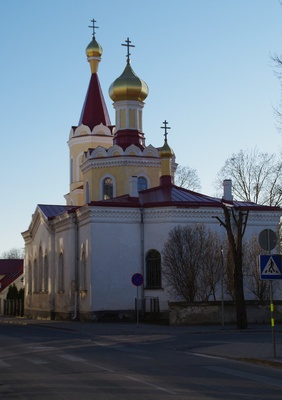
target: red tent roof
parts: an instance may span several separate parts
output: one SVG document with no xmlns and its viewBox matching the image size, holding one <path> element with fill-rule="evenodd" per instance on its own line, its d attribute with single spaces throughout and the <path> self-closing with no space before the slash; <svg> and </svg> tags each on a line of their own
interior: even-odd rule
<svg viewBox="0 0 282 400">
<path fill-rule="evenodd" d="M 97 73 L 93 73 L 91 77 L 88 89 L 79 122 L 79 125 L 83 124 L 87 126 L 92 130 L 96 126 L 102 124 L 106 126 L 111 126 L 111 122 L 101 88 L 99 80 Z"/>
</svg>

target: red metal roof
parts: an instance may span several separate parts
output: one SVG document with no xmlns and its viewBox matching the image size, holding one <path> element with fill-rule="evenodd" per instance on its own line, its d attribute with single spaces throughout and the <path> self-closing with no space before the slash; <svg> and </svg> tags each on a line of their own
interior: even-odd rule
<svg viewBox="0 0 282 400">
<path fill-rule="evenodd" d="M 49 205 L 39 204 L 38 207 L 48 219 L 51 219 L 57 216 L 66 212 L 73 212 L 77 207 L 72 206 L 60 205 Z"/>
<path fill-rule="evenodd" d="M 145 207 L 166 205 L 175 206 L 198 207 L 202 206 L 209 207 L 221 207 L 221 202 L 219 199 L 211 197 L 195 192 L 176 186 L 172 184 L 168 184 L 145 190 L 140 192 L 140 203 Z"/>
<path fill-rule="evenodd" d="M 23 259 L 0 259 L 0 275 L 5 275 L 0 280 L 0 292 L 2 291 L 9 286 L 19 277 L 23 274 Z"/>
<path fill-rule="evenodd" d="M 143 207 L 147 208 L 154 207 L 171 207 L 194 208 L 207 207 L 222 208 L 224 205 L 238 209 L 253 211 L 281 211 L 281 207 L 274 207 L 256 204 L 257 203 L 238 201 L 225 201 L 221 199 L 209 196 L 176 186 L 172 184 L 167 184 L 138 192 L 140 197 L 132 197 L 128 195 L 121 196 L 110 199 L 97 201 L 92 201 L 88 206 L 119 207 Z M 66 212 L 70 213 L 74 212 L 81 207 L 76 206 L 44 205 L 37 205 L 48 219 L 51 219 Z"/>
<path fill-rule="evenodd" d="M 110 118 L 108 112 L 104 98 L 97 73 L 93 73 L 91 77 L 88 89 L 79 122 L 79 125 L 83 124 L 87 126 L 92 130 L 96 126 L 102 123 L 104 125 L 109 127 L 111 124 Z"/>
</svg>

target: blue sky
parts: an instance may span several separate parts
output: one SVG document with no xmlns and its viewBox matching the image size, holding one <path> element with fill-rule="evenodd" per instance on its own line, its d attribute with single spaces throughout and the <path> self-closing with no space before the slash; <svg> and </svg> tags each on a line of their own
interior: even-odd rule
<svg viewBox="0 0 282 400">
<path fill-rule="evenodd" d="M 128 36 L 135 46 L 131 51 L 131 64 L 136 74 L 149 85 L 149 93 L 143 113 L 143 124 L 147 145 L 161 146 L 163 142 L 162 122 L 166 119 L 171 127 L 168 140 L 175 152 L 177 163 L 195 168 L 201 181 L 203 194 L 213 195 L 215 191 L 213 183 L 224 162 L 233 152 L 256 147 L 263 152 L 280 153 L 282 136 L 277 132 L 273 110 L 280 98 L 279 84 L 274 74 L 270 54 L 282 54 L 282 7 L 279 0 L 145 0 L 141 1 L 115 0 L 0 0 L 0 38 L 1 54 L 0 99 L 1 134 L 0 163 L 2 181 L 1 200 L 2 216 L 0 254 L 12 248 L 24 248 L 21 232 L 27 229 L 37 204 L 65 204 L 64 196 L 69 190 L 69 156 L 67 142 L 71 126 L 78 123 L 90 76 L 90 69 L 85 54 L 85 48 L 91 40 L 90 20 L 95 17 L 98 26 L 96 38 L 103 48 L 103 54 L 99 69 L 99 77 L 112 121 L 114 117 L 112 103 L 108 96 L 108 87 L 124 70 L 126 49 L 120 45 Z"/>
</svg>

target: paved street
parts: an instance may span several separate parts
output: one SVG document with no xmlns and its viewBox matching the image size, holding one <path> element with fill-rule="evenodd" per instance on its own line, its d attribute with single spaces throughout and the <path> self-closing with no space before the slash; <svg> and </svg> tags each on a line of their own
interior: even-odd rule
<svg viewBox="0 0 282 400">
<path fill-rule="evenodd" d="M 230 327 L 223 330 L 219 327 L 178 327 L 126 324 L 105 324 L 44 321 L 40 322 L 28 321 L 2 320 L 0 324 L 0 399 L 43 399 L 62 400 L 87 399 L 107 400 L 132 399 L 136 400 L 153 399 L 189 399 L 193 400 L 222 399 L 280 400 L 282 387 L 282 333 L 278 327 L 276 335 L 276 344 L 277 356 L 275 361 L 272 356 L 271 331 L 268 327 L 257 326 L 242 332 Z"/>
</svg>

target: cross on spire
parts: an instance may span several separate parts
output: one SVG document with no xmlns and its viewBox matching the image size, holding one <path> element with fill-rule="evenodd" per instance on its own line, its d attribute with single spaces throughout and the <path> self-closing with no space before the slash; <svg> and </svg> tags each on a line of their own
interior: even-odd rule
<svg viewBox="0 0 282 400">
<path fill-rule="evenodd" d="M 172 129 L 168 126 L 168 122 L 166 120 L 162 123 L 165 125 L 161 127 L 161 129 L 165 129 L 164 138 L 165 136 L 165 143 L 167 143 L 167 137 L 168 133 L 167 130 L 170 129 Z"/>
<path fill-rule="evenodd" d="M 95 39 L 95 29 L 97 29 L 100 27 L 96 26 L 95 27 L 95 23 L 97 22 L 93 17 L 92 21 L 91 19 L 92 25 L 87 27 L 92 28 L 93 32 L 92 30 L 92 39 Z"/>
<path fill-rule="evenodd" d="M 132 45 L 130 40 L 129 39 L 128 37 L 126 41 L 125 39 L 125 43 L 127 44 L 122 44 L 122 46 L 126 46 L 127 48 L 127 56 L 126 54 L 127 60 L 127 64 L 131 63 L 130 62 L 130 57 L 131 53 L 129 52 L 129 48 L 131 47 L 135 47 L 135 45 Z"/>
</svg>

